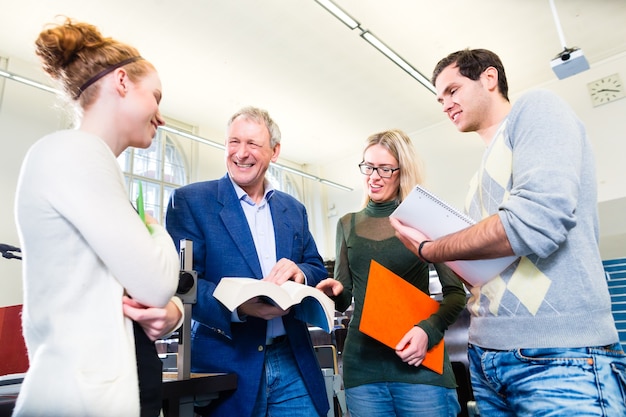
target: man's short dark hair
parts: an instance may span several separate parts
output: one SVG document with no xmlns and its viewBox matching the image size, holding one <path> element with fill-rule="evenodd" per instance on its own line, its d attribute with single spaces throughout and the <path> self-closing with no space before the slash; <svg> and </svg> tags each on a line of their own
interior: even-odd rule
<svg viewBox="0 0 626 417">
<path fill-rule="evenodd" d="M 459 73 L 463 76 L 475 81 L 479 79 L 482 73 L 489 67 L 494 67 L 498 72 L 498 87 L 501 94 L 508 102 L 508 85 L 505 72 L 504 67 L 499 57 L 494 53 L 485 49 L 464 49 L 450 54 L 446 57 L 439 61 L 434 70 L 431 81 L 434 86 L 437 78 L 444 69 L 451 65 L 456 65 L 459 69 Z"/>
</svg>

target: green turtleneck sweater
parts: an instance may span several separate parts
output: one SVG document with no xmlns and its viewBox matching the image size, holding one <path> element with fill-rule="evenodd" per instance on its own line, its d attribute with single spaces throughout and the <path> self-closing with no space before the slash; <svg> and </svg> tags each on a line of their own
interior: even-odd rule
<svg viewBox="0 0 626 417">
<path fill-rule="evenodd" d="M 345 214 L 337 224 L 336 247 L 337 252 L 334 276 L 344 287 L 344 292 L 335 298 L 337 311 L 345 311 L 354 299 L 354 311 L 349 326 L 343 353 L 343 375 L 345 388 L 378 382 L 398 382 L 434 385 L 452 388 L 457 387 L 447 352 L 444 357 L 444 373 L 440 375 L 422 366 L 416 367 L 404 363 L 392 349 L 359 331 L 359 327 L 371 260 L 375 260 L 425 293 L 429 295 L 429 275 L 428 266 L 402 244 L 395 236 L 395 232 L 387 219 L 397 206 L 397 202 L 375 203 L 371 201 L 361 212 Z M 450 269 L 444 265 L 435 264 L 442 285 L 443 297 L 439 310 L 429 318 L 417 324 L 427 333 L 429 349 L 442 339 L 445 331 L 458 317 L 465 305 L 466 295 L 461 283 Z"/>
</svg>

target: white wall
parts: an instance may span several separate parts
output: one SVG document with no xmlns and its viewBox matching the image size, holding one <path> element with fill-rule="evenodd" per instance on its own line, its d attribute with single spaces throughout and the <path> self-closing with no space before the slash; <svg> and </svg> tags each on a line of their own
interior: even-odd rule
<svg viewBox="0 0 626 417">
<path fill-rule="evenodd" d="M 0 78 L 0 152 L 0 231 L 0 242 L 19 247 L 19 241 L 14 221 L 14 198 L 17 178 L 23 157 L 31 144 L 42 136 L 67 124 L 66 117 L 67 113 L 59 109 L 55 96 L 47 92 L 22 84 Z M 22 299 L 21 284 L 21 261 L 0 258 L 0 306 L 20 304 Z M 33 67 L 10 61 L 7 70 L 34 79 L 39 75 L 33 72 Z"/>
</svg>

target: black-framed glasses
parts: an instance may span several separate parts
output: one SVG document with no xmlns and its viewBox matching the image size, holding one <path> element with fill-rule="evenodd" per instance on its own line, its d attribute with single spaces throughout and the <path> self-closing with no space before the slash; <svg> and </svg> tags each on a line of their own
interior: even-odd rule
<svg viewBox="0 0 626 417">
<path fill-rule="evenodd" d="M 363 175 L 372 175 L 375 170 L 381 178 L 391 178 L 394 172 L 399 170 L 401 168 L 394 168 L 382 166 L 383 167 L 375 167 L 364 163 L 360 163 L 359 166 L 360 170 Z"/>
</svg>

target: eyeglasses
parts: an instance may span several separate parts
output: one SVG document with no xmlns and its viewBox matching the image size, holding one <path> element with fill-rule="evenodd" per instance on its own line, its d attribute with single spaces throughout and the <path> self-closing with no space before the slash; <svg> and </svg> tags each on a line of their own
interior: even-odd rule
<svg viewBox="0 0 626 417">
<path fill-rule="evenodd" d="M 360 170 L 363 175 L 372 175 L 375 170 L 381 178 L 391 178 L 394 172 L 399 170 L 401 168 L 379 167 L 374 167 L 365 163 L 361 163 L 359 166 Z"/>
</svg>

